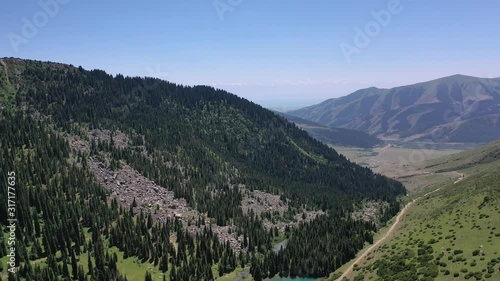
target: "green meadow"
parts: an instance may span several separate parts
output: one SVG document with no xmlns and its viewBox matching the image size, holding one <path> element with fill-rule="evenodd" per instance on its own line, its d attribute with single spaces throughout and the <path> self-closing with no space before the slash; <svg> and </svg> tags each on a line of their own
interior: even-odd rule
<svg viewBox="0 0 500 281">
<path fill-rule="evenodd" d="M 409 198 L 418 198 L 405 216 L 392 236 L 381 246 L 370 253 L 359 264 L 355 264 L 353 273 L 348 275 L 349 280 L 489 280 L 500 280 L 500 152 L 500 143 L 495 143 L 477 149 L 422 163 L 418 168 L 429 173 L 414 176 L 422 188 Z M 423 196 L 424 192 L 440 189 L 427 196 Z"/>
</svg>

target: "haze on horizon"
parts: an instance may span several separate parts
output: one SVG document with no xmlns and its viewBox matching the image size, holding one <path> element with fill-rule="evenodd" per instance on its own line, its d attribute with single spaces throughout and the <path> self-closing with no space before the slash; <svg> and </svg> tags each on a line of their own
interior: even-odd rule
<svg viewBox="0 0 500 281">
<path fill-rule="evenodd" d="M 221 88 L 267 107 L 299 107 L 348 94 L 358 89 L 373 86 L 384 88 L 416 83 L 459 73 L 479 77 L 500 77 L 498 50 L 500 37 L 496 36 L 500 20 L 497 15 L 500 7 L 497 1 L 489 0 L 479 2 L 446 0 L 440 1 L 421 0 L 331 1 L 242 0 L 191 1 L 167 0 L 142 3 L 135 1 L 104 1 L 42 0 L 33 2 L 9 1 L 2 3 L 0 22 L 0 57 L 16 57 L 68 63 L 90 69 L 102 69 L 110 73 L 134 76 L 153 76 L 180 84 L 195 85 L 203 84 Z"/>
</svg>

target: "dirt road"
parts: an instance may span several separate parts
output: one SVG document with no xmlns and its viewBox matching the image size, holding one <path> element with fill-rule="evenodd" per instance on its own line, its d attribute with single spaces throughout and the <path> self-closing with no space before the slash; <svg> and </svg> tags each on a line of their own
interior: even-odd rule
<svg viewBox="0 0 500 281">
<path fill-rule="evenodd" d="M 455 184 L 459 182 L 465 178 L 465 174 L 457 172 L 458 171 L 452 171 L 451 173 L 458 175 L 460 177 L 453 183 Z"/>
<path fill-rule="evenodd" d="M 402 216 L 404 216 L 408 210 L 415 201 L 414 199 L 413 201 L 407 204 L 401 211 L 396 218 L 394 222 L 390 228 L 386 233 L 386 234 L 370 247 L 350 265 L 348 269 L 338 278 L 335 280 L 341 280 L 345 277 L 352 272 L 354 264 L 358 263 L 364 258 L 374 249 L 382 244 L 386 239 L 388 237 L 393 233 L 396 227 L 397 227 Z"/>
<path fill-rule="evenodd" d="M 441 188 L 436 189 L 436 190 L 429 192 L 407 204 L 400 212 L 392 225 L 383 237 L 382 237 L 375 243 L 371 246 L 351 264 L 347 270 L 338 278 L 335 280 L 341 280 L 352 272 L 354 264 L 357 264 L 371 252 L 377 247 L 381 245 L 395 230 L 399 224 L 401 218 L 406 214 L 409 209 L 416 201 L 429 195 L 440 190 Z"/>
</svg>

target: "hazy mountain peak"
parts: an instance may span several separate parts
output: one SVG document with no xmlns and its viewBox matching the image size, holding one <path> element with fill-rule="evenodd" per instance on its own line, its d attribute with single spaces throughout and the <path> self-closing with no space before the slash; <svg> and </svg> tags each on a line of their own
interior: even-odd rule
<svg viewBox="0 0 500 281">
<path fill-rule="evenodd" d="M 289 112 L 289 114 L 329 126 L 363 131 L 383 139 L 391 139 L 413 141 L 458 142 L 485 142 L 500 138 L 500 126 L 498 120 L 500 116 L 500 79 L 481 78 L 459 74 L 406 86 L 402 86 L 389 89 L 381 89 L 372 87 L 356 91 L 349 95 L 333 100 L 328 100 L 320 104 Z"/>
</svg>

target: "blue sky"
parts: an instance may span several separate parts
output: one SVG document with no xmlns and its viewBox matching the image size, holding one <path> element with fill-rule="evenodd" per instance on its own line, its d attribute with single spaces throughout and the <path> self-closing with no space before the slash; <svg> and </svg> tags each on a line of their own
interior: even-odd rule
<svg viewBox="0 0 500 281">
<path fill-rule="evenodd" d="M 369 1 L 299 0 L 173 0 L 151 1 L 44 0 L 38 1 L 16 0 L 3 0 L 0 6 L 0 57 L 16 57 L 69 63 L 89 69 L 99 68 L 114 74 L 120 73 L 133 76 L 154 76 L 181 84 L 205 84 L 228 90 L 265 106 L 293 108 L 348 94 L 357 89 L 371 86 L 390 87 L 420 82 L 458 73 L 483 77 L 500 77 L 499 3 L 495 0 L 474 1 L 456 0 L 373 0 Z"/>
</svg>

